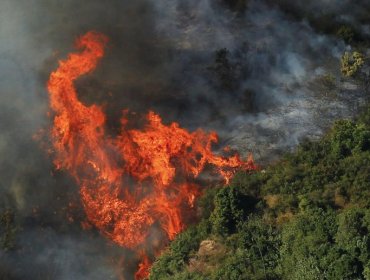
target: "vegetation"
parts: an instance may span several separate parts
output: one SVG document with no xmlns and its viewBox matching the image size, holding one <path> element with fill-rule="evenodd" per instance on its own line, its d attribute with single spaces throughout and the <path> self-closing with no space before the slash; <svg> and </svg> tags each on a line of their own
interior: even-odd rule
<svg viewBox="0 0 370 280">
<path fill-rule="evenodd" d="M 3 210 L 0 214 L 0 251 L 3 250 L 5 251 L 10 250 L 15 248 L 16 234 L 19 228 L 15 225 L 14 214 L 11 210 L 7 209 L 9 210 Z"/>
<path fill-rule="evenodd" d="M 211 190 L 204 197 L 200 204 L 204 214 L 200 224 L 192 227 L 178 236 L 165 253 L 157 260 L 152 269 L 150 279 L 308 279 L 370 279 L 370 109 L 355 121 L 339 120 L 324 138 L 316 142 L 306 141 L 300 145 L 295 153 L 284 156 L 282 160 L 267 168 L 254 173 L 239 173 L 228 187 Z M 211 241 L 221 249 L 215 250 L 203 246 L 205 240 Z"/>
<path fill-rule="evenodd" d="M 364 56 L 360 52 L 354 51 L 353 53 L 347 52 L 345 52 L 341 59 L 341 70 L 344 76 L 349 77 L 351 77 L 355 75 L 364 64 Z"/>
</svg>

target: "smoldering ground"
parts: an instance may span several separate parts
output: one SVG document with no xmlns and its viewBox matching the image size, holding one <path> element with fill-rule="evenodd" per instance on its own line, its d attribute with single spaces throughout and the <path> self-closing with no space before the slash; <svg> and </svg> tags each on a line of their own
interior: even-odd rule
<svg viewBox="0 0 370 280">
<path fill-rule="evenodd" d="M 15 279 L 107 279 L 116 277 L 116 267 L 108 261 L 126 253 L 92 231 L 81 231 L 79 222 L 84 220 L 82 209 L 72 210 L 75 222 L 68 222 L 70 203 L 79 204 L 78 190 L 68 175 L 54 172 L 51 160 L 47 153 L 33 137 L 38 130 L 50 128 L 50 120 L 47 116 L 48 102 L 45 86 L 48 76 L 57 66 L 57 61 L 72 51 L 75 38 L 91 29 L 105 33 L 110 39 L 107 53 L 94 73 L 77 81 L 79 96 L 85 102 L 102 104 L 108 115 L 108 129 L 113 135 L 117 129 L 122 109 L 127 108 L 139 116 L 151 109 L 160 114 L 166 123 L 176 121 L 186 128 L 193 129 L 199 127 L 216 130 L 221 135 L 221 141 L 246 154 L 252 151 L 261 160 L 271 160 L 282 151 L 296 146 L 302 137 L 316 137 L 322 134 L 335 119 L 355 115 L 366 93 L 354 83 L 340 81 L 339 59 L 343 51 L 350 48 L 345 42 L 315 29 L 303 18 L 291 18 L 286 10 L 260 1 L 249 1 L 245 13 L 237 13 L 220 2 L 207 0 L 173 1 L 85 1 L 3 0 L 0 5 L 0 140 L 1 208 L 15 208 L 17 222 L 21 227 L 16 251 L 0 253 L 4 274 Z M 350 22 L 366 36 L 367 25 L 362 21 L 364 3 L 354 4 L 344 0 L 340 6 L 334 5 L 334 1 L 312 1 L 306 6 L 298 5 L 297 9 L 308 12 L 325 6 L 339 20 Z M 330 85 L 321 82 L 329 73 L 334 77 Z"/>
</svg>

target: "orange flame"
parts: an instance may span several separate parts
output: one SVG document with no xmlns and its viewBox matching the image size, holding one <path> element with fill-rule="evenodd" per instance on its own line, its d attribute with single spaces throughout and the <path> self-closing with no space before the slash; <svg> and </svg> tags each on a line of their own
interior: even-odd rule
<svg viewBox="0 0 370 280">
<path fill-rule="evenodd" d="M 135 280 L 147 279 L 149 276 L 149 271 L 151 264 L 151 263 L 148 257 L 145 253 L 146 252 L 140 252 L 140 255 L 142 259 L 141 263 L 139 264 L 137 272 L 135 274 Z"/>
<path fill-rule="evenodd" d="M 105 135 L 106 116 L 99 105 L 86 106 L 78 100 L 74 82 L 77 78 L 94 70 L 99 60 L 104 54 L 104 48 L 108 40 L 106 36 L 95 32 L 89 32 L 77 40 L 76 45 L 82 51 L 70 54 L 66 60 L 60 61 L 58 69 L 51 73 L 47 86 L 50 97 L 50 105 L 55 114 L 53 127 L 51 133 L 55 156 L 54 163 L 57 169 L 67 170 L 80 186 L 81 199 L 89 222 L 97 228 L 106 236 L 121 246 L 135 250 L 145 245 L 152 226 L 157 222 L 170 240 L 185 228 L 183 220 L 184 211 L 193 207 L 194 199 L 200 195 L 199 188 L 193 181 L 204 169 L 207 165 L 214 166 L 216 171 L 228 182 L 237 169 L 251 170 L 255 168 L 252 157 L 243 162 L 237 154 L 230 157 L 224 157 L 214 154 L 211 149 L 212 144 L 218 141 L 217 133 L 207 133 L 200 129 L 191 133 L 174 123 L 164 125 L 160 117 L 152 111 L 146 115 L 147 123 L 143 129 L 139 130 L 125 128 L 128 121 L 125 110 L 121 121 L 122 126 L 120 135 L 114 139 Z M 144 271 L 148 271 L 149 262 L 144 259 L 138 275 L 145 275 Z"/>
</svg>

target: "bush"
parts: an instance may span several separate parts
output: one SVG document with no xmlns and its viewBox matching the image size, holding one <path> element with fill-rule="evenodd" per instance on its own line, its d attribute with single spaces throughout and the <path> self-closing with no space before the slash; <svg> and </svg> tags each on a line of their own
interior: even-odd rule
<svg viewBox="0 0 370 280">
<path fill-rule="evenodd" d="M 360 52 L 354 51 L 353 53 L 347 52 L 344 53 L 341 59 L 341 70 L 343 75 L 347 77 L 351 77 L 355 75 L 361 68 L 364 64 L 364 56 Z"/>
</svg>

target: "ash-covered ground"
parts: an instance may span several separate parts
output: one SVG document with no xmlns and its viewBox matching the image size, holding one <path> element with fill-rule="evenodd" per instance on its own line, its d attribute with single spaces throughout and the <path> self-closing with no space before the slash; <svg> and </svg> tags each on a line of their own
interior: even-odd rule
<svg viewBox="0 0 370 280">
<path fill-rule="evenodd" d="M 150 110 L 160 113 L 166 123 L 176 121 L 189 130 L 199 128 L 218 131 L 222 145 L 227 144 L 245 156 L 250 152 L 254 154 L 257 163 L 265 164 L 276 159 L 284 152 L 294 149 L 303 138 L 319 138 L 336 119 L 355 117 L 367 97 L 364 85 L 357 81 L 343 78 L 340 72 L 340 59 L 344 51 L 352 49 L 351 43 L 335 35 L 335 26 L 351 26 L 359 40 L 366 41 L 370 35 L 370 25 L 366 21 L 370 4 L 366 1 L 313 1 L 301 6 L 297 1 L 264 1 L 158 0 L 98 1 L 2 0 L 0 6 L 0 209 L 12 209 L 18 230 L 14 249 L 0 250 L 0 279 L 116 279 L 123 262 L 129 263 L 127 271 L 132 267 L 129 253 L 108 242 L 93 230 L 83 231 L 79 223 L 85 220 L 79 204 L 78 189 L 66 173 L 54 171 L 51 158 L 47 152 L 47 143 L 34 138 L 41 128 L 46 132 L 50 127 L 46 82 L 51 71 L 55 70 L 58 61 L 74 50 L 73 43 L 76 37 L 90 30 L 95 30 L 106 34 L 110 39 L 107 53 L 94 73 L 76 82 L 80 97 L 84 102 L 102 104 L 108 115 L 108 127 L 113 136 L 117 131 L 122 108 L 126 108 L 140 116 Z"/>
</svg>

